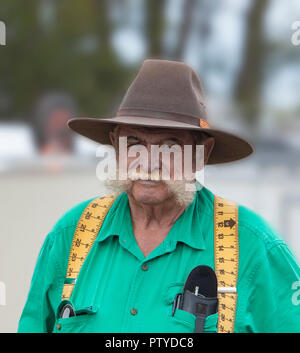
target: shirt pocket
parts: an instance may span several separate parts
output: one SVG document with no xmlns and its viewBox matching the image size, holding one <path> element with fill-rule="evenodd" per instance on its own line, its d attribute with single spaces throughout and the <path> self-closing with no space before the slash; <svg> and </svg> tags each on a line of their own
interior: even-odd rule
<svg viewBox="0 0 300 353">
<path fill-rule="evenodd" d="M 95 315 L 99 312 L 97 307 L 81 307 L 76 309 L 76 316 L 69 317 L 67 318 L 63 318 L 57 317 L 54 328 L 53 333 L 86 333 L 93 332 L 96 326 L 96 322 L 98 315 Z"/>
<path fill-rule="evenodd" d="M 219 313 L 216 313 L 206 317 L 204 328 L 204 333 L 217 333 L 218 314 Z"/>
<path fill-rule="evenodd" d="M 171 283 L 166 289 L 164 294 L 163 299 L 168 308 L 167 311 L 167 315 L 166 332 L 183 333 L 193 333 L 195 329 L 196 316 L 186 311 L 178 309 L 174 310 L 174 314 L 172 317 L 173 308 L 173 304 L 176 294 L 183 292 L 184 283 Z M 217 329 L 218 313 L 216 313 L 207 317 L 205 321 L 204 333 L 216 333 Z"/>
<path fill-rule="evenodd" d="M 173 316 L 171 316 L 172 324 L 173 327 L 174 325 L 174 331 L 171 332 L 182 333 L 193 333 L 195 328 L 195 324 L 196 316 L 186 311 L 180 310 L 181 309 L 176 309 Z"/>
<path fill-rule="evenodd" d="M 167 307 L 167 315 L 166 320 L 165 331 L 171 333 L 193 333 L 195 326 L 195 321 L 196 317 L 192 314 L 188 312 L 178 309 L 174 310 L 174 315 L 172 315 L 173 311 L 173 306 L 174 300 L 177 294 L 182 293 L 183 288 L 185 283 L 178 282 L 174 282 L 169 285 L 165 290 L 163 294 L 163 299 L 164 303 Z"/>
</svg>

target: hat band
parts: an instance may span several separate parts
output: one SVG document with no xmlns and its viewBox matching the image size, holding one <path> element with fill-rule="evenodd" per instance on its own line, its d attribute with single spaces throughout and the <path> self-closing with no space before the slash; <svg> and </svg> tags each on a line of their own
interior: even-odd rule
<svg viewBox="0 0 300 353">
<path fill-rule="evenodd" d="M 116 116 L 134 116 L 143 118 L 144 117 L 149 118 L 160 119 L 179 122 L 189 124 L 197 127 L 206 128 L 210 128 L 209 123 L 205 120 L 194 116 L 186 115 L 182 113 L 177 113 L 161 111 L 155 111 L 139 108 L 123 108 L 118 110 Z"/>
</svg>

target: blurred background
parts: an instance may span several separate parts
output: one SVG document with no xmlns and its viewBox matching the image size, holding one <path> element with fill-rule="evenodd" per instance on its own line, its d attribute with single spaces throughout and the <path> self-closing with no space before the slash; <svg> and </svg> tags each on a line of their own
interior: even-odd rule
<svg viewBox="0 0 300 353">
<path fill-rule="evenodd" d="M 5 45 L 0 45 L 0 193 L 2 202 L 0 208 L 1 225 L 0 236 L 0 332 L 15 332 L 28 291 L 37 255 L 48 232 L 63 213 L 78 203 L 106 192 L 96 177 L 96 166 L 100 159 L 96 157 L 97 144 L 74 134 L 67 128 L 66 121 L 72 116 L 113 117 L 127 88 L 145 58 L 156 58 L 183 61 L 192 66 L 201 77 L 206 93 L 208 110 L 212 125 L 244 136 L 255 146 L 255 154 L 245 160 L 231 164 L 206 167 L 204 184 L 215 193 L 234 200 L 261 214 L 285 240 L 296 257 L 300 259 L 299 221 L 300 217 L 300 52 L 300 33 L 297 40 L 291 40 L 297 35 L 295 22 L 300 20 L 300 0 L 71 0 L 29 0 L 22 4 L 16 0 L 0 0 L 0 19 L 5 25 Z"/>
</svg>

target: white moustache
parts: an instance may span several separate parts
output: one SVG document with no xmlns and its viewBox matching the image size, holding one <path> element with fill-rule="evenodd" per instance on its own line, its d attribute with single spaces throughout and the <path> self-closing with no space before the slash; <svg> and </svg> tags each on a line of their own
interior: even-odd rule
<svg viewBox="0 0 300 353">
<path fill-rule="evenodd" d="M 154 172 L 150 173 L 142 171 L 138 172 L 135 170 L 129 170 L 128 173 L 128 178 L 132 180 L 154 180 L 158 181 L 161 180 L 160 174 L 159 170 L 155 170 Z"/>
</svg>

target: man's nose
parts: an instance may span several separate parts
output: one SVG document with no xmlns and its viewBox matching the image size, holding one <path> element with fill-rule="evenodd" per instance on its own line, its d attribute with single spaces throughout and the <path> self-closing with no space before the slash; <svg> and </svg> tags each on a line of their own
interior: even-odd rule
<svg viewBox="0 0 300 353">
<path fill-rule="evenodd" d="M 160 170 L 162 165 L 162 162 L 161 157 L 162 159 L 161 153 L 155 153 L 153 148 L 155 145 L 151 143 L 148 143 L 146 146 L 147 150 L 148 162 L 148 173 L 151 173 L 151 171 L 158 170 Z"/>
</svg>

